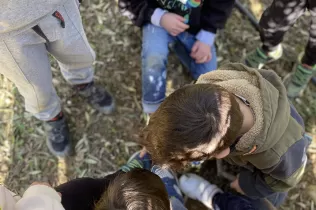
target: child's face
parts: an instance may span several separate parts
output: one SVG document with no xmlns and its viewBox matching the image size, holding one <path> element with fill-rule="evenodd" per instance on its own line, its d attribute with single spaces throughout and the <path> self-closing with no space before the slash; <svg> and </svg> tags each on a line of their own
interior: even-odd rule
<svg viewBox="0 0 316 210">
<path fill-rule="evenodd" d="M 183 154 L 183 155 L 178 154 L 174 160 L 178 161 L 183 167 L 195 161 L 201 162 L 199 161 L 204 161 L 208 160 L 212 158 L 221 159 L 227 157 L 230 153 L 230 148 L 227 148 L 218 153 L 217 153 L 214 155 L 209 155 L 212 153 L 208 153 L 209 149 L 207 147 L 209 146 L 207 144 L 201 145 L 199 147 L 185 151 Z M 170 165 L 166 164 L 166 168 L 167 167 Z"/>
<path fill-rule="evenodd" d="M 198 161 L 204 160 L 203 159 L 203 157 L 207 157 L 203 154 L 207 154 L 209 150 L 210 151 L 214 151 L 213 146 L 213 144 L 208 144 L 210 145 L 205 144 L 205 145 L 199 147 L 193 150 L 191 150 L 191 158 L 198 159 L 199 157 L 202 159 Z M 230 154 L 230 148 L 226 148 L 220 152 L 214 155 L 214 156 L 216 159 L 220 159 L 224 158 Z"/>
<path fill-rule="evenodd" d="M 216 160 L 217 159 L 221 159 L 227 157 L 230 153 L 230 148 L 227 148 L 225 149 L 219 153 L 215 155 Z"/>
</svg>

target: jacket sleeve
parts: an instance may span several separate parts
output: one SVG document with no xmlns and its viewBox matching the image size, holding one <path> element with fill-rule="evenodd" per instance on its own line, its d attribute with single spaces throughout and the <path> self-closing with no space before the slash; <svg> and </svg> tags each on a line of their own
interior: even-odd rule
<svg viewBox="0 0 316 210">
<path fill-rule="evenodd" d="M 128 17 L 137 26 L 141 27 L 146 23 L 151 21 L 151 18 L 154 12 L 157 7 L 154 6 L 150 4 L 148 0 L 119 0 L 119 7 L 123 15 Z"/>
<path fill-rule="evenodd" d="M 52 188 L 47 186 L 41 185 L 34 185 L 27 189 L 24 194 L 22 198 L 16 203 L 15 209 L 18 210 L 65 210 L 62 205 L 61 202 L 61 198 L 59 194 Z"/>
<path fill-rule="evenodd" d="M 234 0 L 205 0 L 202 8 L 201 21 L 201 25 L 203 30 L 216 34 L 217 30 L 217 29 L 221 29 L 224 28 L 226 22 L 232 11 L 232 9 L 234 5 Z"/>
<path fill-rule="evenodd" d="M 302 139 L 298 141 L 290 147 L 285 154 L 281 156 L 279 162 L 275 165 L 269 168 L 258 170 L 258 169 L 253 172 L 246 170 L 241 172 L 239 178 L 239 184 L 244 193 L 250 197 L 259 198 L 265 197 L 272 194 L 276 192 L 285 192 L 289 190 L 297 184 L 301 179 L 303 175 L 305 168 L 307 160 L 306 149 L 309 143 L 307 138 L 303 137 Z"/>
<path fill-rule="evenodd" d="M 20 198 L 13 193 L 7 189 L 3 186 L 0 186 L 0 209 L 3 210 L 10 210 L 15 209 L 16 199 L 18 199 Z"/>
</svg>

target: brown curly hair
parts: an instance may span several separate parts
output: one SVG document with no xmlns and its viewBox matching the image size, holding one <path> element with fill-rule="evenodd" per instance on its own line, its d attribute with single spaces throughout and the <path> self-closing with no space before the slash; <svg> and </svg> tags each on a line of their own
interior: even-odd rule
<svg viewBox="0 0 316 210">
<path fill-rule="evenodd" d="M 117 176 L 110 184 L 108 188 L 104 193 L 101 198 L 97 203 L 94 210 L 171 210 L 168 194 L 166 190 L 165 186 L 160 177 L 153 173 L 147 170 L 143 169 L 134 169 L 126 173 L 123 173 Z"/>
<path fill-rule="evenodd" d="M 243 120 L 243 116 L 234 95 L 217 85 L 207 84 L 191 84 L 183 87 L 177 90 L 164 100 L 156 112 L 152 115 L 148 125 L 144 129 L 141 134 L 140 144 L 146 147 L 147 151 L 151 154 L 152 158 L 155 163 L 171 167 L 177 170 L 181 169 L 190 162 L 209 159 L 217 153 L 227 148 L 234 143 L 241 128 Z"/>
</svg>

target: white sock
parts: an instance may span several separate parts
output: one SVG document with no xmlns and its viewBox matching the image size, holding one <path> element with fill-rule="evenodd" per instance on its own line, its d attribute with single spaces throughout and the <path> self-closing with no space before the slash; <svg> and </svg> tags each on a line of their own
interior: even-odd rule
<svg viewBox="0 0 316 210">
<path fill-rule="evenodd" d="M 278 59 L 282 56 L 283 52 L 283 49 L 281 44 L 279 44 L 275 50 L 267 53 L 269 57 L 273 58 L 274 59 Z"/>
<path fill-rule="evenodd" d="M 180 181 L 180 188 L 183 192 L 185 194 L 192 199 L 194 199 L 198 200 L 204 204 L 207 208 L 213 209 L 213 199 L 214 195 L 218 193 L 222 193 L 222 190 L 220 189 L 215 185 L 210 184 L 208 181 L 199 176 L 195 174 L 186 174 L 181 176 Z"/>
</svg>

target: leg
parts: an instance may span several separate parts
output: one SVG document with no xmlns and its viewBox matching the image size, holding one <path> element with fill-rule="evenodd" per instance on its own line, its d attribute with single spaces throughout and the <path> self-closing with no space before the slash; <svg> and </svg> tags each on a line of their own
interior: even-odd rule
<svg viewBox="0 0 316 210">
<path fill-rule="evenodd" d="M 311 24 L 310 29 L 310 36 L 308 42 L 308 43 L 305 49 L 305 53 L 301 61 L 296 65 L 296 69 L 293 75 L 289 75 L 285 80 L 285 84 L 287 89 L 288 97 L 293 98 L 294 98 L 298 97 L 302 95 L 309 82 L 316 73 L 316 17 L 316 5 L 315 1 L 310 1 L 308 5 L 309 8 L 312 16 Z"/>
<path fill-rule="evenodd" d="M 181 62 L 188 68 L 192 75 L 193 79 L 198 79 L 199 76 L 206 73 L 217 69 L 217 62 L 216 49 L 214 44 L 211 48 L 211 51 L 212 57 L 210 61 L 206 63 L 201 64 L 197 64 L 190 56 L 191 50 L 193 46 L 196 41 L 196 39 L 193 35 L 186 32 L 180 34 L 177 38 L 177 40 L 174 46 L 175 51 Z"/>
<path fill-rule="evenodd" d="M 170 169 L 164 169 L 157 165 L 155 165 L 151 168 L 151 172 L 159 176 L 164 184 L 170 199 L 172 209 L 177 210 L 187 210 L 187 209 L 184 205 L 184 200 L 180 189 L 178 185 L 178 180 L 175 173 Z"/>
<path fill-rule="evenodd" d="M 173 210 L 187 210 L 187 209 L 184 204 L 184 203 L 177 199 L 173 197 L 170 198 L 171 205 Z"/>
<path fill-rule="evenodd" d="M 274 0 L 270 7 L 266 9 L 261 18 L 260 23 L 261 33 L 260 33 L 262 44 L 263 42 L 263 47 L 262 47 L 265 52 L 270 52 L 275 50 L 278 45 L 282 42 L 285 34 L 288 30 L 303 13 L 306 7 L 306 0 Z"/>
<path fill-rule="evenodd" d="M 305 54 L 302 60 L 302 63 L 310 66 L 314 66 L 316 63 L 316 5 L 315 1 L 313 1 L 311 0 L 309 4 L 310 8 L 309 9 L 311 13 L 312 16 L 310 30 L 310 34 L 309 38 L 308 43 L 305 50 Z"/>
<path fill-rule="evenodd" d="M 31 113 L 37 118 L 44 121 L 47 121 L 55 117 L 61 110 L 60 101 L 52 84 L 52 76 L 50 66 L 50 64 L 44 42 L 36 33 L 31 30 L 29 30 L 24 33 L 9 39 L 0 42 L 0 73 L 12 81 L 17 87 L 22 96 L 24 97 L 26 110 Z"/>
<path fill-rule="evenodd" d="M 45 45 L 42 38 L 38 36 L 34 31 L 30 30 L 13 38 L 0 42 L 0 68 L 0 72 L 10 79 L 18 88 L 25 100 L 25 104 L 26 110 L 33 114 L 37 118 L 44 121 L 49 121 L 44 124 L 47 135 L 47 144 L 51 152 L 56 155 L 64 155 L 68 153 L 70 146 L 69 134 L 67 125 L 61 113 L 60 101 L 52 84 L 52 75 Z"/>
<path fill-rule="evenodd" d="M 88 42 L 83 27 L 78 7 L 75 0 L 70 0 L 58 10 L 63 17 L 64 18 L 66 27 L 64 28 L 58 26 L 61 37 L 57 40 L 52 42 L 47 45 L 48 50 L 57 60 L 61 69 L 61 71 L 65 79 L 72 85 L 85 84 L 89 83 L 93 81 L 94 72 L 93 67 L 93 63 L 95 59 L 95 54 Z M 57 21 L 56 24 L 60 24 Z"/>
<path fill-rule="evenodd" d="M 155 26 L 151 24 L 148 24 L 143 27 L 142 60 L 142 100 L 143 108 L 145 113 L 151 113 L 155 112 L 158 108 L 160 104 L 165 98 L 166 86 L 166 69 L 168 54 L 169 52 L 168 45 L 170 38 L 169 34 L 165 29 Z"/>
<path fill-rule="evenodd" d="M 114 101 L 112 97 L 104 88 L 93 84 L 93 75 L 94 77 L 93 63 L 95 59 L 95 54 L 89 44 L 83 28 L 78 6 L 75 0 L 68 1 L 62 6 L 58 10 L 65 20 L 65 28 L 62 28 L 58 22 L 58 34 L 61 34 L 61 37 L 55 41 L 48 43 L 47 46 L 48 51 L 57 59 L 62 73 L 64 77 L 71 85 L 75 85 L 80 95 L 86 98 L 92 107 L 105 114 L 110 114 L 114 109 Z"/>
<path fill-rule="evenodd" d="M 269 8 L 265 10 L 262 16 L 259 24 L 260 26 L 260 35 L 262 43 L 262 47 L 258 47 L 247 55 L 244 61 L 245 64 L 250 67 L 260 69 L 265 65 L 282 57 L 283 51 L 281 43 L 285 34 L 289 29 L 301 15 L 305 11 L 306 5 L 306 0 L 274 0 Z"/>
</svg>

